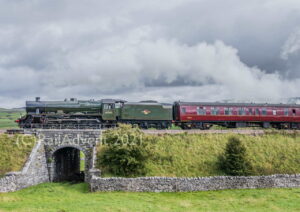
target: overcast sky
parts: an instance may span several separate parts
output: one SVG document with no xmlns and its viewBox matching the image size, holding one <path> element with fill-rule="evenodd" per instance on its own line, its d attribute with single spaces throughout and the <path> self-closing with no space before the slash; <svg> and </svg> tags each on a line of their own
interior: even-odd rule
<svg viewBox="0 0 300 212">
<path fill-rule="evenodd" d="M 24 101 L 39 96 L 43 99 L 56 100 L 73 97 L 84 99 L 120 98 L 133 101 L 151 99 L 167 102 L 178 100 L 193 101 L 216 101 L 229 99 L 266 102 L 281 101 L 290 97 L 300 96 L 300 0 L 253 0 L 249 1 L 233 0 L 115 0 L 0 0 L 0 107 L 15 107 L 24 106 Z"/>
</svg>

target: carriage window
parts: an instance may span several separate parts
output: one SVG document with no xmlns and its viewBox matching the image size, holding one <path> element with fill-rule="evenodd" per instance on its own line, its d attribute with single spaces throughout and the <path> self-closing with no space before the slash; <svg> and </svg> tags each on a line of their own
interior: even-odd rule
<svg viewBox="0 0 300 212">
<path fill-rule="evenodd" d="M 219 113 L 219 108 L 217 108 L 211 107 L 211 115 L 218 115 Z"/>
<path fill-rule="evenodd" d="M 248 109 L 249 115 L 253 115 L 253 111 L 252 108 L 250 108 Z"/>
<path fill-rule="evenodd" d="M 232 108 L 225 108 L 224 110 L 224 114 L 227 115 L 232 115 Z"/>
<path fill-rule="evenodd" d="M 206 115 L 206 108 L 204 107 L 197 107 L 197 115 Z"/>
<path fill-rule="evenodd" d="M 210 114 L 213 115 L 217 115 L 215 113 L 215 109 L 216 108 L 212 107 L 210 109 Z"/>
<path fill-rule="evenodd" d="M 267 111 L 266 108 L 262 108 L 262 115 L 267 115 Z"/>
<path fill-rule="evenodd" d="M 215 112 L 215 108 L 213 107 L 211 107 L 211 115 L 216 115 Z"/>
<path fill-rule="evenodd" d="M 289 115 L 289 109 L 285 108 L 284 111 L 284 115 L 287 116 Z"/>
<path fill-rule="evenodd" d="M 224 113 L 225 115 L 229 115 L 229 108 L 224 108 Z"/>
<path fill-rule="evenodd" d="M 273 110 L 273 115 L 277 115 L 277 111 L 275 110 Z"/>
<path fill-rule="evenodd" d="M 240 115 L 245 115 L 245 111 L 246 113 L 245 108 L 239 108 L 238 113 Z"/>
<path fill-rule="evenodd" d="M 257 107 L 255 110 L 256 115 L 260 115 L 260 111 Z"/>
<path fill-rule="evenodd" d="M 181 108 L 181 113 L 184 114 L 186 113 L 186 108 Z"/>
</svg>

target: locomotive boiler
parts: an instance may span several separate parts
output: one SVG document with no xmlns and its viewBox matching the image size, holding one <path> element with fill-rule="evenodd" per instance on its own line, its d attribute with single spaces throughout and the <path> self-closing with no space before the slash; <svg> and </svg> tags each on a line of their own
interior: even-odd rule
<svg viewBox="0 0 300 212">
<path fill-rule="evenodd" d="M 171 126 L 172 122 L 172 104 L 160 103 L 153 101 L 131 102 L 127 102 L 123 100 L 112 99 L 94 100 L 77 100 L 76 98 L 66 99 L 63 101 L 41 101 L 38 96 L 35 101 L 26 101 L 26 115 L 17 120 L 21 128 L 44 128 L 61 129 L 59 128 L 82 129 L 89 128 L 93 129 L 116 126 L 117 123 L 124 123 L 133 124 L 145 128 L 153 127 L 154 128 L 167 128 Z"/>
</svg>

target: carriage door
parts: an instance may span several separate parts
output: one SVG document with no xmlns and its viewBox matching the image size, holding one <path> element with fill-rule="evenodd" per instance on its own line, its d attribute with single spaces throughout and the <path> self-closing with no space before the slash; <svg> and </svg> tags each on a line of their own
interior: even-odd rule
<svg viewBox="0 0 300 212">
<path fill-rule="evenodd" d="M 114 103 L 104 103 L 103 106 L 103 112 L 102 116 L 103 120 L 115 120 L 115 116 Z"/>
</svg>

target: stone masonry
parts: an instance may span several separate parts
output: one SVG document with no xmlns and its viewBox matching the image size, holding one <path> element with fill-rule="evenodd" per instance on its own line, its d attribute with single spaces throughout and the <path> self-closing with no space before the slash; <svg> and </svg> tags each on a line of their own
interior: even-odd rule
<svg viewBox="0 0 300 212">
<path fill-rule="evenodd" d="M 47 165 L 51 182 L 56 179 L 55 166 L 55 162 L 54 153 L 58 150 L 67 147 L 72 147 L 77 149 L 83 152 L 85 156 L 85 181 L 88 182 L 90 177 L 89 176 L 90 171 L 94 165 L 94 154 L 95 148 L 100 139 L 101 131 L 99 130 L 86 130 L 88 129 L 80 130 L 73 130 L 69 129 L 65 130 L 59 130 L 52 129 L 48 130 L 38 130 L 36 133 L 39 139 L 43 140 L 43 143 L 45 147 L 47 161 Z"/>
<path fill-rule="evenodd" d="M 42 141 L 38 141 L 32 151 L 25 165 L 22 170 L 23 171 L 17 172 L 12 172 L 8 173 L 2 178 L 0 178 L 0 192 L 10 192 L 22 189 L 30 186 L 35 185 L 46 182 L 49 182 L 49 176 L 47 167 L 44 147 L 42 143 Z"/>
<path fill-rule="evenodd" d="M 95 176 L 93 176 L 90 182 L 90 190 L 94 192 L 97 191 L 120 191 L 143 192 L 176 192 L 199 191 L 211 190 L 234 189 L 243 189 L 266 188 L 291 188 L 300 187 L 300 175 L 273 175 L 269 176 L 252 176 L 246 177 L 220 176 L 210 177 L 188 178 L 153 177 L 125 178 L 102 178 Z"/>
<path fill-rule="evenodd" d="M 99 170 L 93 169 L 96 156 L 96 146 L 100 138 L 101 132 L 100 130 L 38 130 L 33 132 L 36 136 L 38 141 L 32 151 L 22 171 L 7 173 L 4 177 L 0 178 L 0 192 L 9 192 L 18 190 L 30 186 L 46 182 L 52 182 L 55 177 L 55 162 L 54 153 L 58 150 L 67 147 L 73 147 L 83 152 L 85 156 L 85 181 L 89 183 L 90 177 L 90 173 L 98 176 L 100 172 Z"/>
</svg>

